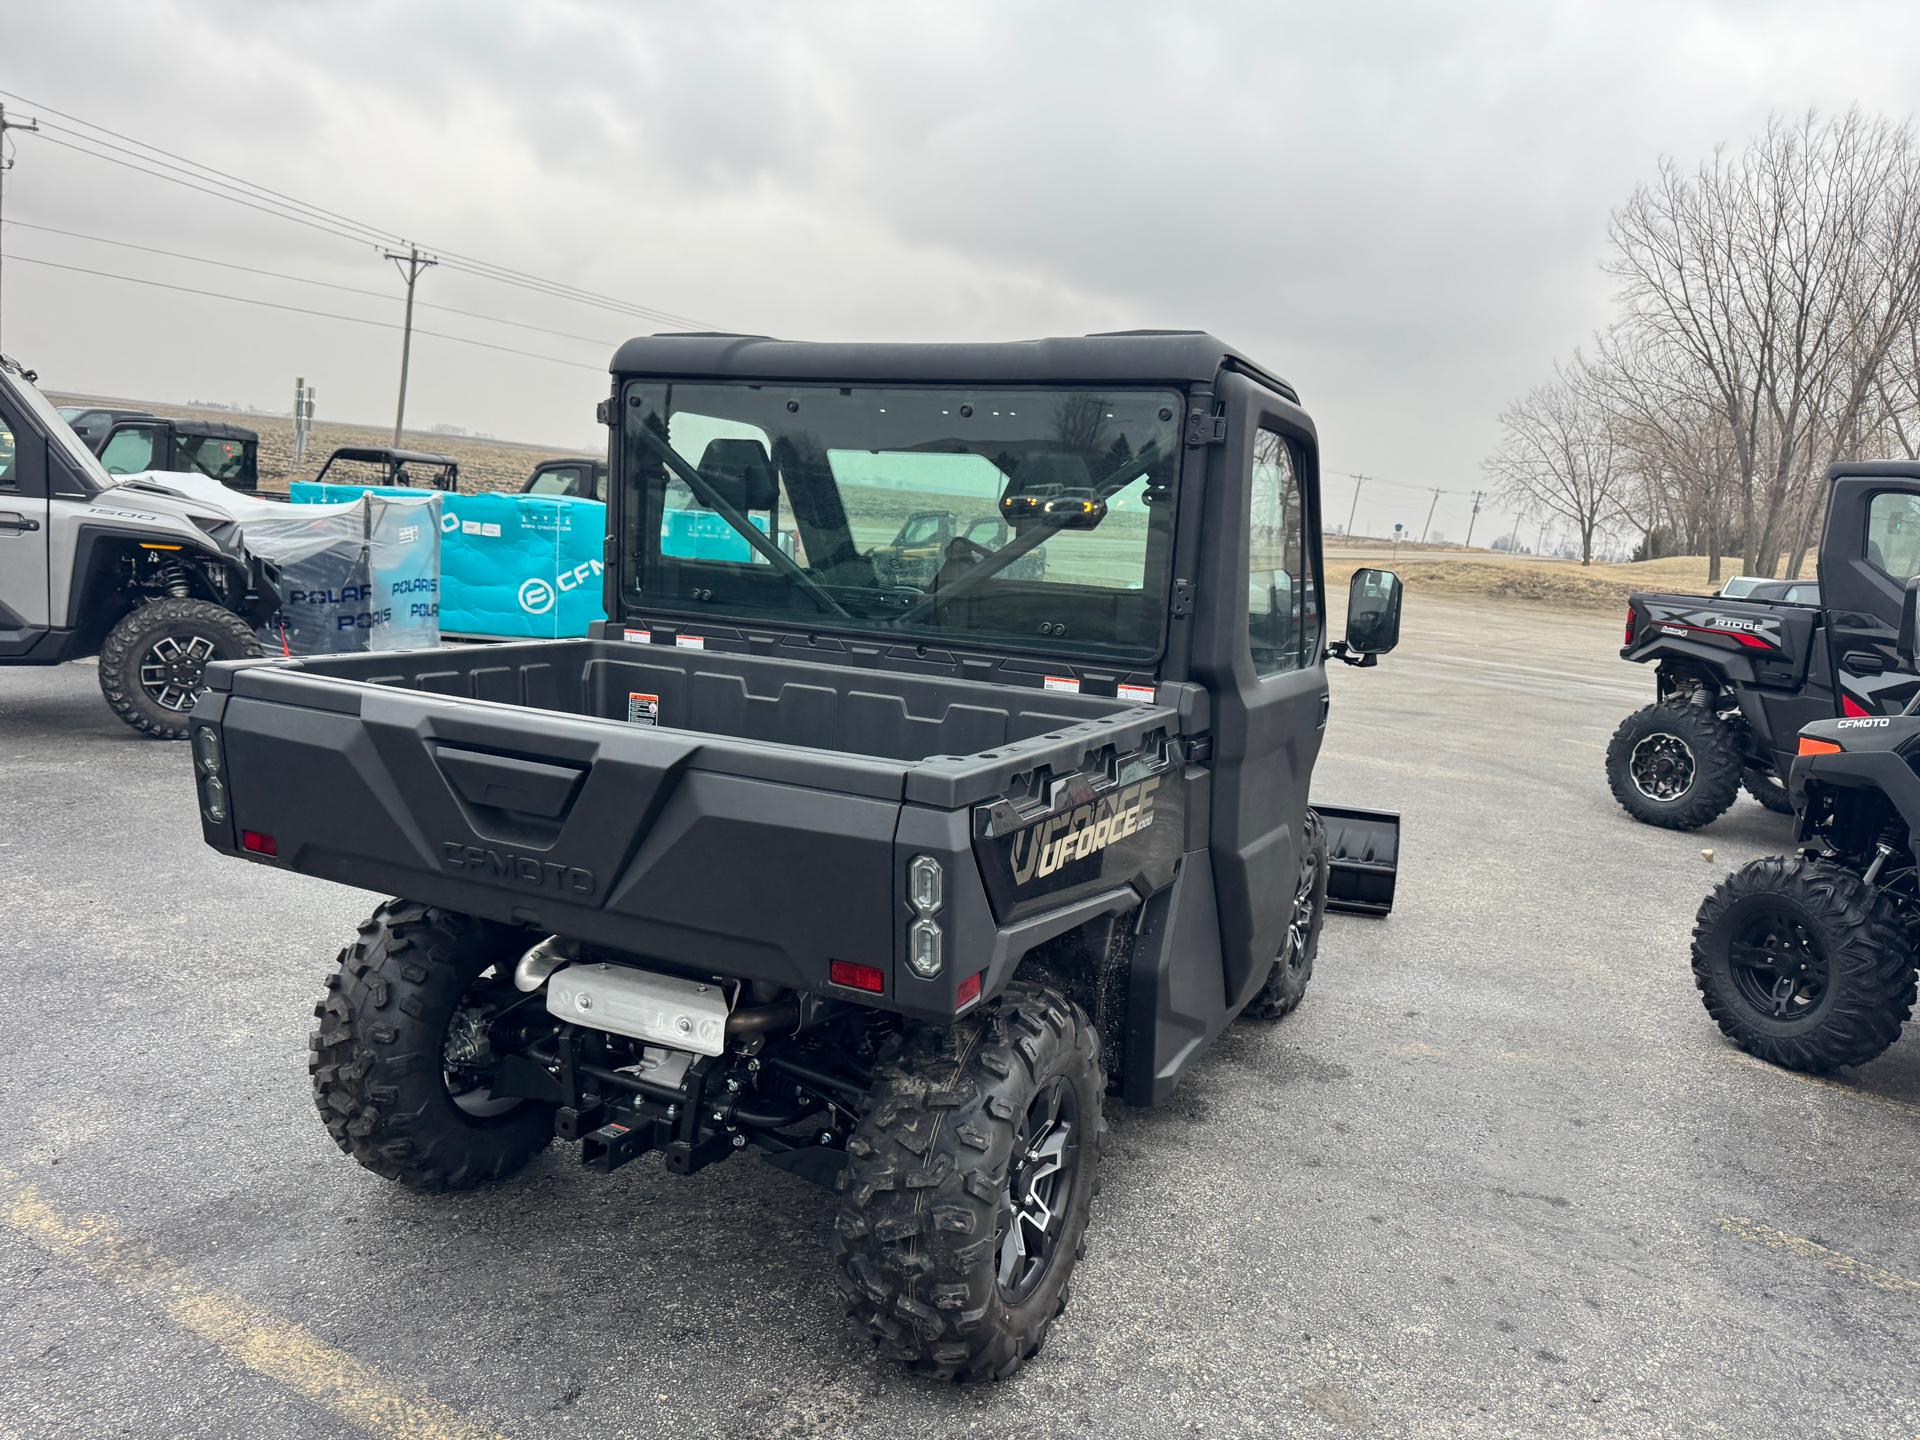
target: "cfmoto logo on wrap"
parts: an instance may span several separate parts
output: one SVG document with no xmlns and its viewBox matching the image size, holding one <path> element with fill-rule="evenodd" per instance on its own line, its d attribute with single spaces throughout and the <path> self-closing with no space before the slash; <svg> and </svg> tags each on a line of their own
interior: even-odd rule
<svg viewBox="0 0 1921 1441">
<path fill-rule="evenodd" d="M 543 579 L 536 577 L 524 581 L 519 588 L 518 597 L 521 608 L 531 614 L 544 614 L 552 609 L 557 599 L 557 593 L 553 584 Z"/>
</svg>

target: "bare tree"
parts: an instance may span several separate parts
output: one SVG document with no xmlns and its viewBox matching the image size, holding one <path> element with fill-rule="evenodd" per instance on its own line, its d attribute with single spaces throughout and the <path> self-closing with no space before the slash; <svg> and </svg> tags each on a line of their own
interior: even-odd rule
<svg viewBox="0 0 1921 1441">
<path fill-rule="evenodd" d="M 1800 555 L 1825 461 L 1854 455 L 1891 426 L 1903 380 L 1889 369 L 1912 368 L 1912 318 L 1918 294 L 1914 128 L 1852 111 L 1824 124 L 1812 113 L 1793 126 L 1776 121 L 1737 158 L 1718 153 L 1690 177 L 1670 160 L 1614 214 L 1609 271 L 1623 282 L 1624 326 L 1644 350 L 1671 349 L 1673 368 L 1695 373 L 1693 391 L 1710 402 L 1727 441 L 1746 571 L 1772 576 L 1784 547 Z"/>
<path fill-rule="evenodd" d="M 1628 479 L 1614 415 L 1605 402 L 1605 393 L 1592 383 L 1579 356 L 1566 370 L 1557 366 L 1554 382 L 1537 387 L 1501 414 L 1502 438 L 1498 449 L 1483 465 L 1493 483 L 1510 504 L 1565 519 L 1576 528 L 1582 565 L 1592 564 L 1595 536 L 1603 523 L 1624 515 L 1622 504 Z"/>
</svg>

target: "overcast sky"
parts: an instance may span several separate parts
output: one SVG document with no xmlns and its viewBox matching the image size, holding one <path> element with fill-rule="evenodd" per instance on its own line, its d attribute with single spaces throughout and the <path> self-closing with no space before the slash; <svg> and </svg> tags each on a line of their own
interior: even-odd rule
<svg viewBox="0 0 1921 1441">
<path fill-rule="evenodd" d="M 803 339 L 1005 339 L 1136 327 L 1207 328 L 1292 380 L 1321 430 L 1329 521 L 1345 521 L 1353 471 L 1404 484 L 1362 488 L 1361 528 L 1422 523 L 1428 486 L 1474 490 L 1503 405 L 1608 318 L 1609 284 L 1599 271 L 1609 211 L 1668 154 L 1690 164 L 1761 129 L 1770 113 L 1861 106 L 1901 118 L 1917 109 L 1921 20 L 1913 0 L 1756 4 L 1040 4 L 282 4 L 213 0 L 0 0 L 0 86 L 9 114 L 49 107 L 397 234 L 723 328 Z M 18 134 L 5 194 L 4 346 L 56 388 L 175 402 L 197 398 L 287 410 L 296 374 L 316 385 L 324 418 L 391 424 L 399 333 L 22 263 L 15 256 L 394 323 L 400 315 L 398 276 L 374 251 Z M 564 332 L 578 340 L 427 310 L 418 325 L 573 362 L 525 358 L 431 337 L 416 339 L 407 418 L 546 443 L 601 444 L 591 416 L 614 342 L 665 326 L 512 289 L 440 268 L 421 280 L 420 299 Z M 367 298 L 16 226 L 17 221 L 381 292 Z M 1459 539 L 1467 503 L 1446 497 L 1434 526 Z"/>
</svg>

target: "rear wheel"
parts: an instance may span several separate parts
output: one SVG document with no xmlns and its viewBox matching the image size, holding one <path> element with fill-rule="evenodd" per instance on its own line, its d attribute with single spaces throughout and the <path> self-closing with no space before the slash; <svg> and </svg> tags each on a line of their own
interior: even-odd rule
<svg viewBox="0 0 1921 1441">
<path fill-rule="evenodd" d="M 918 1026 L 890 1045 L 848 1151 L 833 1242 L 838 1284 L 851 1303 L 851 1313 L 891 1357 L 941 1379 L 1002 1380 L 1039 1349 L 1052 1322 L 1066 1304 L 1068 1278 L 1082 1251 L 1097 1178 L 1104 1087 L 1097 1032 L 1079 1007 L 1053 989 L 1016 981 L 989 1008 L 950 1027 Z"/>
<path fill-rule="evenodd" d="M 1732 805 L 1739 789 L 1743 768 L 1739 750 L 1727 725 L 1707 710 L 1685 704 L 1661 703 L 1630 715 L 1616 729 L 1606 753 L 1606 773 L 1614 797 L 1634 818 L 1648 824 L 1679 830 L 1695 829 L 1716 819 Z"/>
<path fill-rule="evenodd" d="M 525 948 L 525 935 L 458 913 L 404 901 L 384 903 L 361 928 L 357 942 L 342 952 L 321 1004 L 314 1009 L 320 1025 L 310 1041 L 315 1102 L 328 1131 L 340 1149 L 371 1171 L 421 1192 L 467 1189 L 509 1175 L 554 1139 L 552 1103 L 492 1097 L 491 1024 L 504 1010 L 524 1000 L 509 979 L 515 959 Z"/>
<path fill-rule="evenodd" d="M 1706 1008 L 1724 1033 L 1750 1053 L 1775 1064 L 1807 1072 L 1862 1065 L 1880 1055 L 1899 1035 L 1915 1000 L 1916 957 L 1891 900 L 1838 867 L 1799 856 L 1756 860 L 1724 881 L 1700 907 L 1693 935 L 1692 968 Z"/>
<path fill-rule="evenodd" d="M 189 718 L 196 701 L 206 688 L 205 669 L 213 661 L 256 657 L 263 653 L 256 636 L 240 617 L 212 602 L 189 599 L 170 599 L 142 605 L 124 617 L 109 631 L 99 655 L 99 684 L 109 705 L 129 726 L 161 739 L 186 739 Z"/>
<path fill-rule="evenodd" d="M 1750 796 L 1768 810 L 1782 815 L 1793 815 L 1794 809 L 1788 788 L 1770 771 L 1749 769 L 1743 772 L 1742 785 Z"/>
<path fill-rule="evenodd" d="M 1305 836 L 1287 932 L 1273 968 L 1263 988 L 1240 1014 L 1255 1019 L 1278 1019 L 1297 1007 L 1311 978 L 1325 913 L 1328 879 L 1326 831 L 1312 809 L 1307 814 Z"/>
</svg>

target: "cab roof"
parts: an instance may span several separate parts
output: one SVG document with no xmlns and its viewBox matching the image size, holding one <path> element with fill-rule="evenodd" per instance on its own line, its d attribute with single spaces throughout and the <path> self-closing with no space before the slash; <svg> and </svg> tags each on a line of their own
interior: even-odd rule
<svg viewBox="0 0 1921 1441">
<path fill-rule="evenodd" d="M 1298 403 L 1293 387 L 1207 332 L 1153 330 L 992 343 L 821 343 L 722 333 L 660 334 L 628 340 L 616 353 L 609 368 L 616 376 L 811 382 L 974 384 L 1207 384 L 1224 368 L 1238 371 Z"/>
</svg>

